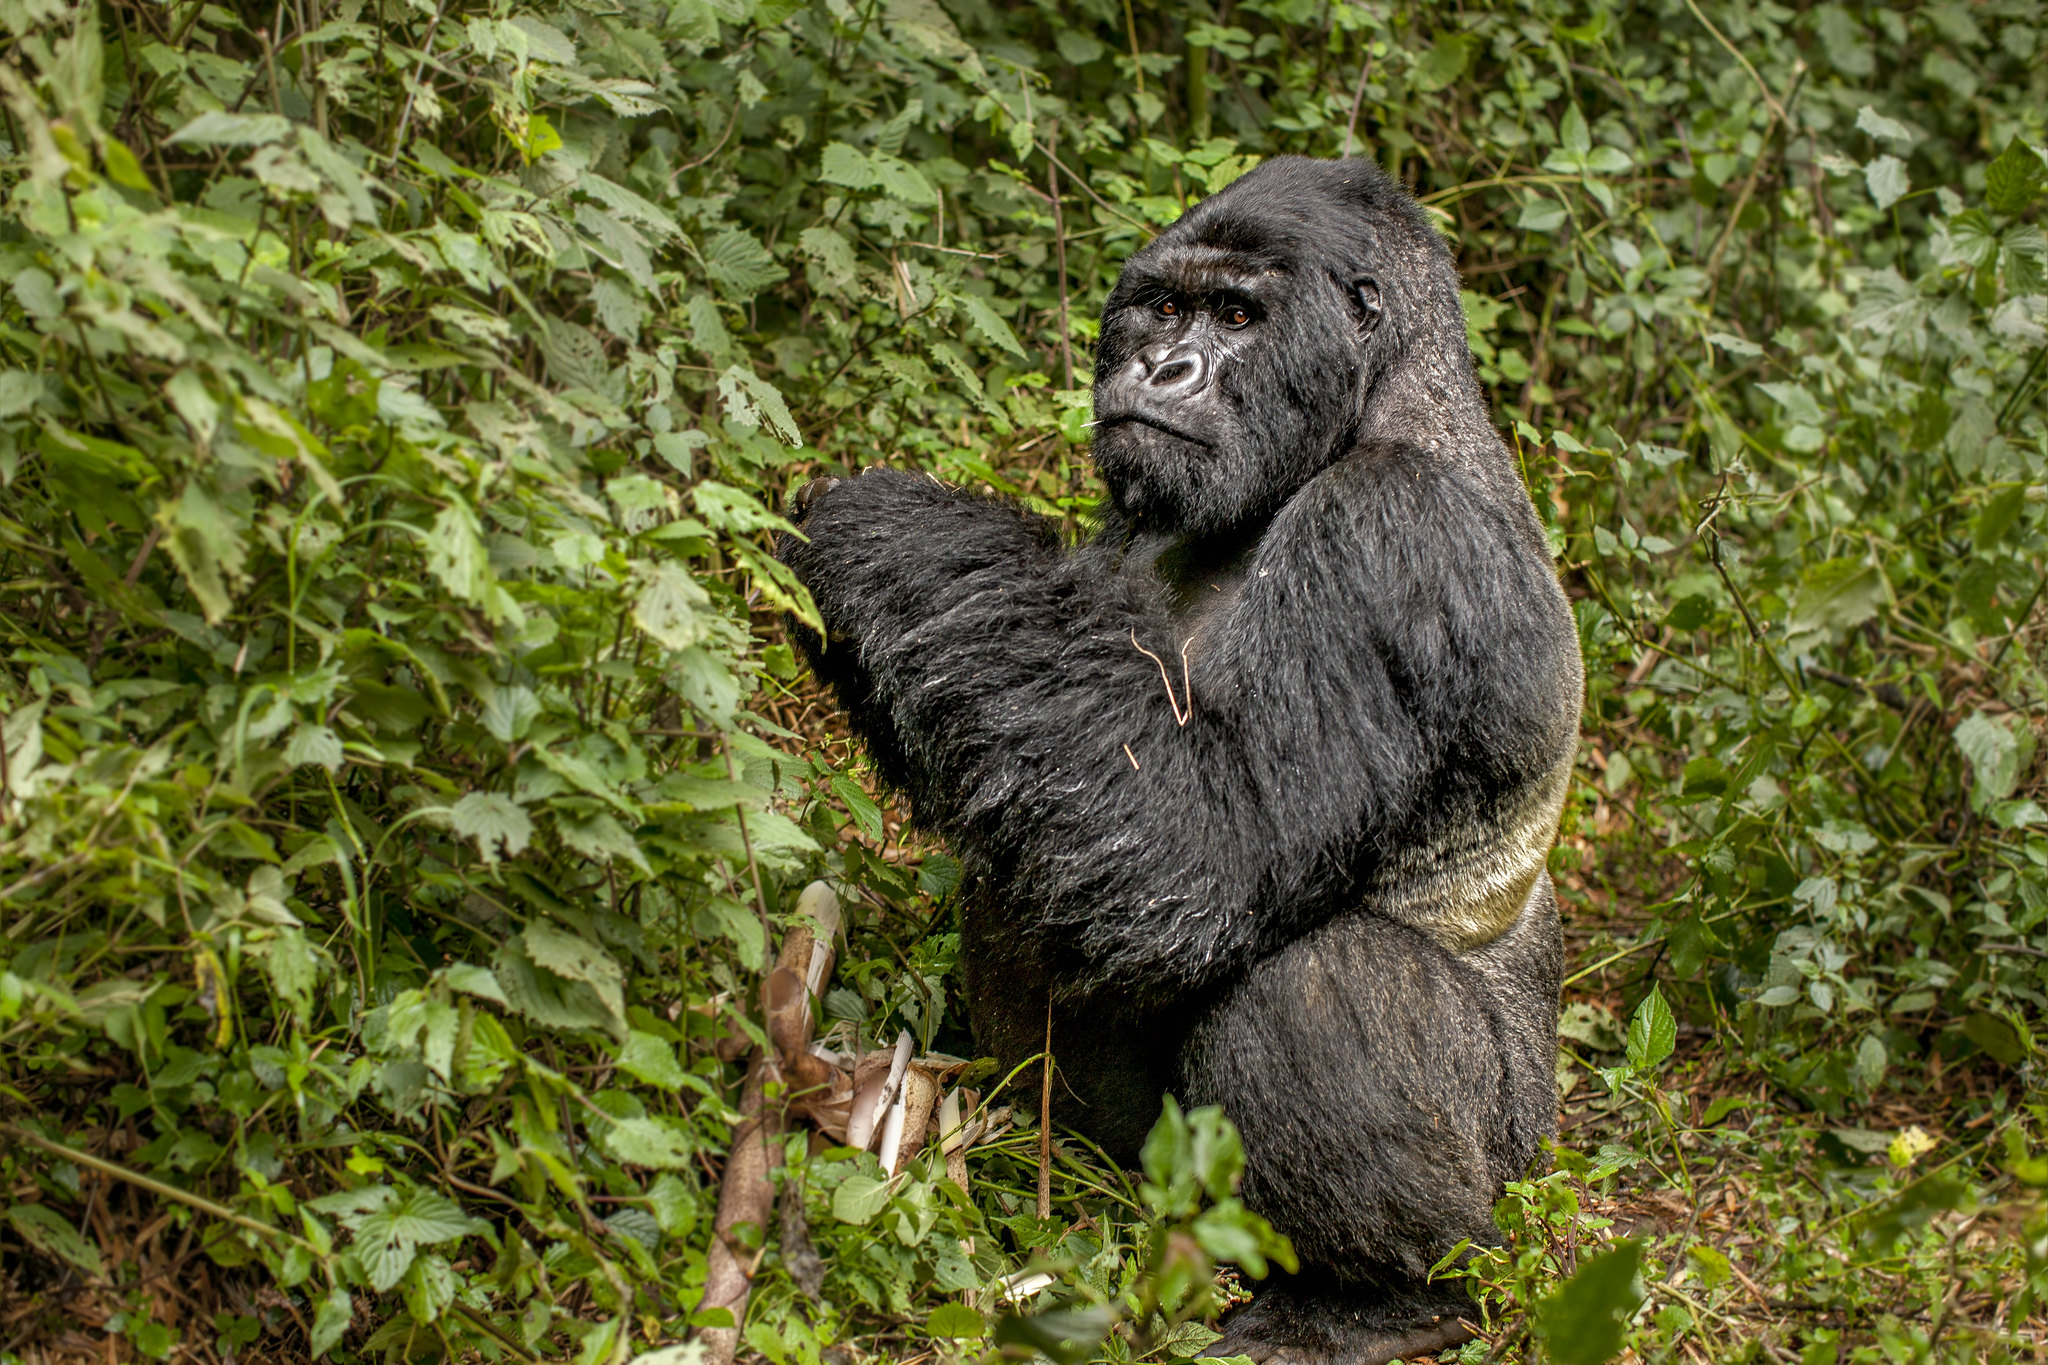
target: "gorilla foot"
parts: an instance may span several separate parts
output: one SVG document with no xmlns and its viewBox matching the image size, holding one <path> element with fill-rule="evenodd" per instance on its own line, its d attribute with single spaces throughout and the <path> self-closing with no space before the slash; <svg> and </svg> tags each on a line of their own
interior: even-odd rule
<svg viewBox="0 0 2048 1365">
<path fill-rule="evenodd" d="M 1474 1339 L 1476 1333 L 1460 1319 L 1460 1311 L 1473 1311 L 1459 1296 L 1345 1300 L 1275 1288 L 1268 1291 L 1224 1323 L 1224 1336 L 1203 1350 L 1205 1357 L 1247 1356 L 1259 1365 L 1388 1365 L 1392 1361 L 1418 1362 Z"/>
</svg>

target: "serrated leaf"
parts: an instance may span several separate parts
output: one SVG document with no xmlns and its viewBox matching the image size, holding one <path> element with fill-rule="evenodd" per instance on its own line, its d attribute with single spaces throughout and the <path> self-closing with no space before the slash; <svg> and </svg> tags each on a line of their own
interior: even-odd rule
<svg viewBox="0 0 2048 1365">
<path fill-rule="evenodd" d="M 874 170 L 866 156 L 848 144 L 836 141 L 827 144 L 822 153 L 819 180 L 857 190 L 872 187 L 876 182 Z"/>
<path fill-rule="evenodd" d="M 2011 796 L 2031 761 L 2035 745 L 2032 730 L 2023 717 L 1994 717 L 1977 710 L 1955 727 L 1952 738 L 1972 769 L 1971 808 L 1982 814 L 1995 803 Z"/>
<path fill-rule="evenodd" d="M 473 792 L 460 799 L 450 810 L 449 823 L 456 834 L 475 841 L 481 856 L 488 862 L 496 862 L 500 856 L 516 856 L 526 848 L 531 838 L 533 827 L 528 814 L 509 797 L 498 793 Z"/>
<path fill-rule="evenodd" d="M 1880 114 L 1872 106 L 1865 104 L 1858 109 L 1855 127 L 1876 139 L 1908 146 L 1913 140 L 1912 132 L 1903 123 Z"/>
<path fill-rule="evenodd" d="M 737 301 L 744 301 L 786 277 L 788 272 L 752 234 L 739 229 L 729 229 L 708 242 L 703 249 L 706 271 L 722 293 Z"/>
<path fill-rule="evenodd" d="M 600 864 L 618 860 L 632 865 L 645 874 L 652 871 L 638 843 L 611 815 L 601 812 L 583 819 L 561 814 L 557 814 L 557 831 L 564 844 L 573 851 Z"/>
<path fill-rule="evenodd" d="M 831 780 L 831 787 L 852 816 L 863 834 L 871 840 L 880 841 L 884 835 L 883 819 L 878 807 L 857 784 L 843 774 L 837 774 Z"/>
<path fill-rule="evenodd" d="M 618 1056 L 617 1064 L 620 1069 L 649 1085 L 665 1091 L 678 1091 L 687 1084 L 687 1075 L 677 1060 L 672 1046 L 654 1035 L 636 1030 L 630 1033 Z"/>
<path fill-rule="evenodd" d="M 1654 987 L 1639 1005 L 1631 1018 L 1626 1040 L 1627 1055 L 1631 1065 L 1641 1070 L 1649 1070 L 1659 1065 L 1670 1056 L 1675 1046 L 1677 1027 L 1675 1016 L 1658 988 Z"/>
<path fill-rule="evenodd" d="M 292 766 L 309 765 L 321 766 L 330 772 L 337 772 L 345 763 L 342 741 L 334 731 L 326 726 L 301 724 L 295 730 L 285 749 L 285 761 Z"/>
<path fill-rule="evenodd" d="M 776 438 L 791 446 L 801 446 L 804 439 L 780 391 L 744 365 L 734 364 L 719 377 L 718 389 L 730 420 L 742 426 L 753 427 L 766 426 Z"/>
<path fill-rule="evenodd" d="M 1802 577 L 1802 586 L 1790 613 L 1788 628 L 1795 633 L 1819 629 L 1849 630 L 1874 616 L 1890 600 L 1884 573 L 1875 565 L 1847 557 L 1825 561 L 1806 570 Z"/>
<path fill-rule="evenodd" d="M 494 976 L 485 968 L 477 964 L 457 962 L 442 968 L 440 975 L 450 989 L 504 1005 L 508 1003 L 502 988 Z"/>
<path fill-rule="evenodd" d="M 653 1117 L 617 1121 L 611 1125 L 604 1138 L 605 1147 L 617 1159 L 628 1164 L 659 1170 L 686 1170 L 693 1165 L 694 1145 L 686 1134 Z"/>
<path fill-rule="evenodd" d="M 887 1206 L 890 1196 L 890 1187 L 887 1181 L 857 1173 L 846 1178 L 833 1193 L 832 1213 L 839 1221 L 856 1225 L 866 1225 Z"/>
<path fill-rule="evenodd" d="M 681 650 L 697 643 L 704 636 L 704 622 L 699 613 L 709 612 L 710 600 L 705 590 L 692 576 L 674 563 L 641 561 L 635 565 L 635 578 L 640 588 L 631 612 L 635 625 L 666 649 Z"/>
<path fill-rule="evenodd" d="M 1897 157 L 1886 155 L 1874 159 L 1865 169 L 1866 185 L 1873 201 L 1880 211 L 1887 210 L 1910 191 L 1911 185 L 1906 164 Z"/>
<path fill-rule="evenodd" d="M 960 294 L 954 296 L 955 301 L 975 328 L 984 338 L 1021 359 L 1028 359 L 1027 354 L 1008 324 L 994 309 L 986 299 L 974 294 Z"/>
<path fill-rule="evenodd" d="M 927 1319 L 926 1328 L 930 1335 L 955 1339 L 984 1337 L 987 1333 L 987 1323 L 979 1312 L 962 1304 L 946 1303 L 934 1308 Z"/>
<path fill-rule="evenodd" d="M 1986 204 L 1992 211 L 2006 215 L 2017 215 L 2025 210 L 2038 193 L 2048 172 L 2040 156 L 2015 134 L 2005 149 L 1986 169 Z"/>
</svg>

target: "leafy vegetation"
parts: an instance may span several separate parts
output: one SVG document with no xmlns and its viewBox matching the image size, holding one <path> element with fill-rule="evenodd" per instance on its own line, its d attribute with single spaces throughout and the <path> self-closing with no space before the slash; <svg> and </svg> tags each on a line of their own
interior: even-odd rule
<svg viewBox="0 0 2048 1365">
<path fill-rule="evenodd" d="M 1560 1150 L 1501 1204 L 1505 1244 L 1462 1263 L 1486 1337 L 1466 1359 L 2001 1360 L 2038 1341 L 2048 1263 L 2041 1052 L 2048 981 L 2048 805 L 2036 760 L 2048 554 L 2048 243 L 2042 229 L 2048 34 L 2039 0 L 1864 7 L 1680 0 L 1441 7 L 1399 1 L 571 0 L 2 0 L 0 220 L 0 1083 L 5 1083 L 0 1353 L 61 1357 L 658 1360 L 692 1325 L 761 967 L 803 884 L 822 874 L 846 891 L 849 943 L 825 1012 L 851 1036 L 972 1055 L 954 1004 L 956 863 L 902 827 L 778 634 L 808 603 L 767 554 L 781 495 L 817 469 L 894 461 L 1011 494 L 1081 530 L 1098 493 L 1084 458 L 1093 317 L 1122 259 L 1185 206 L 1268 154 L 1365 152 L 1411 182 L 1461 253 L 1469 334 L 1575 597 L 1589 670 L 1584 757 L 1556 860 L 1573 948 Z M 1200 1350 L 1213 1258 L 1250 1280 L 1274 1249 L 1233 1209 L 1228 1125 L 1170 1112 L 1138 1184 L 1068 1137 L 1052 1145 L 1053 1220 L 1038 1220 L 1031 1099 L 1009 1093 L 1020 1126 L 974 1154 L 965 1194 L 932 1158 L 889 1183 L 870 1157 L 788 1142 L 781 1223 L 741 1231 L 759 1269 L 743 1349 L 778 1364 L 984 1354 L 1161 1359 Z M 1042 1270 L 1050 1286 L 1005 1311 L 997 1279 Z"/>
</svg>

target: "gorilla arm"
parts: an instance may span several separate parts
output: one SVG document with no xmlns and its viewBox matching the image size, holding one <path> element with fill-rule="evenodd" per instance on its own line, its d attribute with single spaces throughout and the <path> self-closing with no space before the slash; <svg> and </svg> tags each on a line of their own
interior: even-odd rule
<svg viewBox="0 0 2048 1365">
<path fill-rule="evenodd" d="M 1165 997 L 1221 980 L 1349 906 L 1383 851 L 1426 833 L 1435 819 L 1485 819 L 1485 798 L 1539 780 L 1569 746 L 1577 699 L 1557 697 L 1557 650 L 1576 655 L 1557 587 L 1520 485 L 1492 489 L 1411 446 L 1364 448 L 1300 491 L 1266 531 L 1238 599 L 1206 620 L 1188 653 L 1192 701 L 1183 685 L 1178 636 L 1157 592 L 1101 570 L 1100 556 L 1064 554 L 1051 523 L 918 476 L 877 470 L 829 491 L 782 553 L 813 593 L 833 641 L 802 640 L 819 674 L 836 687 L 888 778 L 908 792 L 919 819 L 953 838 L 991 877 L 997 901 L 1040 946 L 1055 979 L 1074 994 L 1109 988 Z"/>
</svg>

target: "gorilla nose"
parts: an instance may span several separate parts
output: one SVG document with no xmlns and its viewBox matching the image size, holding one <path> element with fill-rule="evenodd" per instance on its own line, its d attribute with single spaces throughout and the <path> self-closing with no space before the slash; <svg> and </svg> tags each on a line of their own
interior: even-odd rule
<svg viewBox="0 0 2048 1365">
<path fill-rule="evenodd" d="M 1197 347 L 1185 344 L 1154 347 L 1138 357 L 1145 370 L 1145 386 L 1162 396 L 1184 396 L 1199 392 L 1205 387 L 1209 376 L 1209 365 L 1204 352 Z"/>
</svg>

